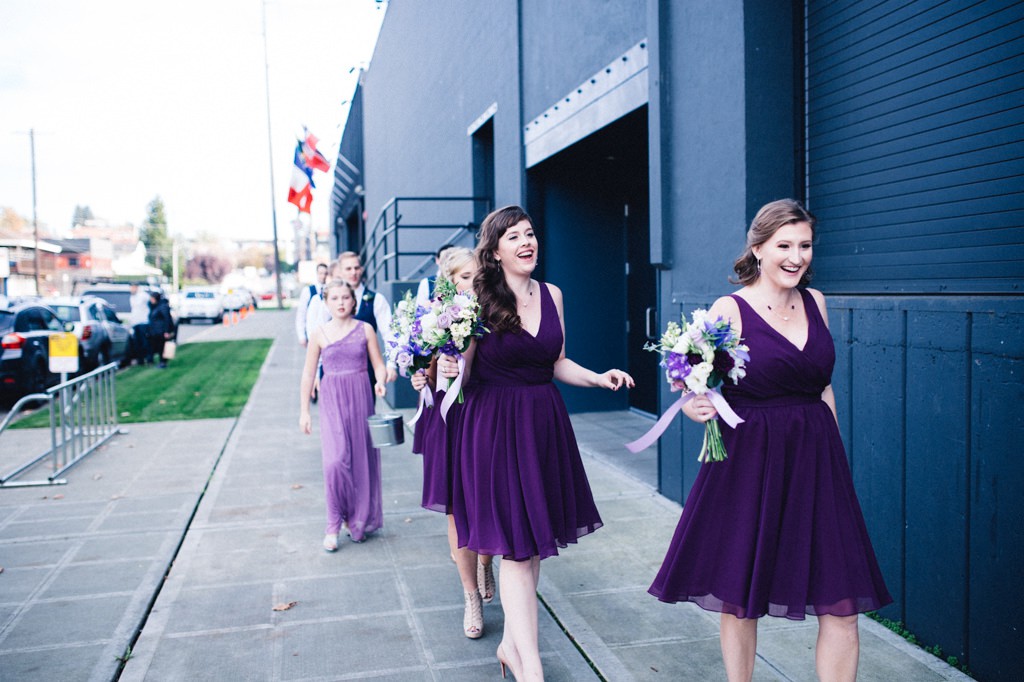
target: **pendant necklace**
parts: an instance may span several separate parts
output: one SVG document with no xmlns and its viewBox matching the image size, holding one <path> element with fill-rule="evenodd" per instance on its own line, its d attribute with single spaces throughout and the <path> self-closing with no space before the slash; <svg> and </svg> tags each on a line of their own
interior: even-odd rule
<svg viewBox="0 0 1024 682">
<path fill-rule="evenodd" d="M 521 301 L 517 298 L 517 304 L 524 308 L 530 307 L 529 306 L 532 301 L 533 293 L 532 283 L 532 279 L 528 284 L 528 296 Z"/>
<path fill-rule="evenodd" d="M 773 306 L 765 302 L 767 309 L 772 313 L 784 321 L 788 322 L 791 318 L 787 315 L 784 315 L 776 310 Z M 792 313 L 795 312 L 795 304 L 790 304 L 790 314 L 794 314 Z"/>
</svg>

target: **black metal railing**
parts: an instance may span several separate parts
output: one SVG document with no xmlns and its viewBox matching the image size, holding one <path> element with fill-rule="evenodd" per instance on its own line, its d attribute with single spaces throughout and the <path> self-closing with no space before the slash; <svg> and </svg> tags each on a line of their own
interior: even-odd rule
<svg viewBox="0 0 1024 682">
<path fill-rule="evenodd" d="M 367 284 L 372 289 L 379 290 L 382 283 L 392 281 L 414 281 L 425 275 L 433 264 L 433 258 L 438 248 L 464 240 L 467 233 L 474 234 L 479 226 L 475 217 L 485 215 L 491 210 L 491 199 L 486 197 L 394 197 L 383 206 L 360 252 L 366 275 Z M 441 240 L 409 239 L 410 232 L 447 230 L 448 234 Z M 429 218 L 413 215 L 406 221 L 402 209 L 403 205 L 413 214 L 420 212 L 426 204 L 436 210 L 427 211 Z M 470 218 L 462 221 L 447 219 L 458 212 Z M 406 244 L 413 240 L 412 248 L 402 249 L 403 240 Z M 433 248 L 424 249 L 424 243 L 429 243 Z M 445 219 L 438 219 L 442 214 Z"/>
</svg>

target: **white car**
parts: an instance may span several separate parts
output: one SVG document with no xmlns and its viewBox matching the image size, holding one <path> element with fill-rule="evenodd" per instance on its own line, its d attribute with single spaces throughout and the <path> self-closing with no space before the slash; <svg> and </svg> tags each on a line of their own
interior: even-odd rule
<svg viewBox="0 0 1024 682">
<path fill-rule="evenodd" d="M 189 323 L 198 319 L 208 319 L 214 324 L 222 322 L 225 311 L 225 307 L 223 297 L 215 287 L 185 287 L 179 297 L 178 318 L 181 323 Z"/>
</svg>

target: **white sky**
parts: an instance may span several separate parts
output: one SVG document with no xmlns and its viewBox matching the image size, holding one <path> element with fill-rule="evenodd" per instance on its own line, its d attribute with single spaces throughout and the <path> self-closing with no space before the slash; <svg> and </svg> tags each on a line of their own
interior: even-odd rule
<svg viewBox="0 0 1024 682">
<path fill-rule="evenodd" d="M 60 231 L 70 227 L 75 205 L 88 205 L 97 218 L 139 225 L 145 217 L 147 204 L 158 194 L 165 202 L 169 231 L 190 236 L 202 231 L 233 238 L 272 239 L 270 172 L 260 0 L 3 0 L 0 4 L 0 204 L 32 220 L 31 160 L 28 130 L 34 127 L 38 220 Z M 286 201 L 295 141 L 305 123 L 321 140 L 319 148 L 332 164 L 332 173 L 314 172 L 313 228 L 326 230 L 338 144 L 359 69 L 369 62 L 386 5 L 373 0 L 266 0 L 274 174 L 279 238 L 290 238 L 297 208 Z"/>
</svg>

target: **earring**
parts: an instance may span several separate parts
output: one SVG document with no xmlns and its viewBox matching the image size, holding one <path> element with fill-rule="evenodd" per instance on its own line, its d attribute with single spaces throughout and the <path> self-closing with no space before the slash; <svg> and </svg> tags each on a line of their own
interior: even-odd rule
<svg viewBox="0 0 1024 682">
<path fill-rule="evenodd" d="M 760 275 L 761 271 L 761 259 L 757 259 L 756 261 L 757 265 L 757 270 Z"/>
</svg>

